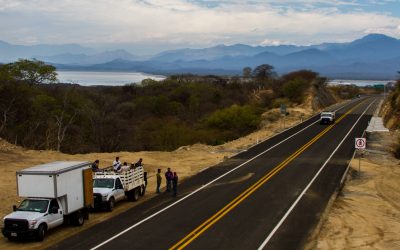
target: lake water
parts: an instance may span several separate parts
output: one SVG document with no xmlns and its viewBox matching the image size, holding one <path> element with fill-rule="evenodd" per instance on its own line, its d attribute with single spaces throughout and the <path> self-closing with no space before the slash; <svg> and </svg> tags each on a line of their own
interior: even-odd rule
<svg viewBox="0 0 400 250">
<path fill-rule="evenodd" d="M 164 80 L 165 76 L 156 75 L 152 75 L 138 72 L 100 72 L 78 71 L 57 71 L 59 81 L 62 83 L 74 83 L 85 86 L 98 85 L 119 86 L 128 84 L 133 83 L 138 83 L 145 79 Z"/>
<path fill-rule="evenodd" d="M 394 82 L 394 80 L 349 80 L 337 79 L 335 80 L 331 80 L 327 83 L 333 85 L 335 85 L 339 84 L 348 85 L 353 84 L 357 86 L 366 86 L 371 85 L 369 86 L 378 85 L 384 85 L 388 83 L 389 82 Z"/>
<path fill-rule="evenodd" d="M 80 71 L 57 71 L 58 75 L 58 78 L 61 83 L 76 83 L 84 86 L 99 85 L 119 86 L 128 84 L 133 83 L 138 83 L 145 79 L 149 78 L 156 80 L 161 80 L 165 79 L 165 76 L 147 74 L 138 72 L 102 72 Z M 352 84 L 360 86 L 383 84 L 390 82 L 390 80 L 345 80 L 338 79 L 329 81 L 329 84 Z"/>
</svg>

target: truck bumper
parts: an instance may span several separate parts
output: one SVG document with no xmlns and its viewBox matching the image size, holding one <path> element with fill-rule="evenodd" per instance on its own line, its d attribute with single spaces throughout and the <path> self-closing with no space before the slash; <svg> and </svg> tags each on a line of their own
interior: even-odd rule
<svg viewBox="0 0 400 250">
<path fill-rule="evenodd" d="M 331 120 L 327 119 L 321 119 L 320 122 L 320 124 L 329 124 L 333 123 Z"/>
<path fill-rule="evenodd" d="M 4 237 L 9 238 L 35 238 L 37 234 L 37 230 L 33 229 L 30 229 L 26 231 L 13 231 L 7 230 L 4 228 L 1 229 L 1 230 Z"/>
<path fill-rule="evenodd" d="M 107 201 L 97 200 L 96 202 L 96 199 L 93 205 L 94 210 L 95 209 L 99 209 L 106 208 L 108 204 L 108 202 Z"/>
</svg>

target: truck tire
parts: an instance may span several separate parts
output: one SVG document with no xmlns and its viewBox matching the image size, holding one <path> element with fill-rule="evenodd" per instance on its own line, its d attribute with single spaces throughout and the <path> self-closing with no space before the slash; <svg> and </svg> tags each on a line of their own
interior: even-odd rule
<svg viewBox="0 0 400 250">
<path fill-rule="evenodd" d="M 134 189 L 133 192 L 133 198 L 132 196 L 133 200 L 133 201 L 137 201 L 139 199 L 140 193 L 140 187 L 138 187 Z"/>
<path fill-rule="evenodd" d="M 77 211 L 79 212 L 76 212 L 74 220 L 74 225 L 77 226 L 82 226 L 84 223 L 84 215 L 81 211 Z"/>
<path fill-rule="evenodd" d="M 41 226 L 40 224 L 37 230 L 36 239 L 36 240 L 41 242 L 42 241 L 44 240 L 45 236 L 47 229 L 46 231 L 46 226 L 45 224 L 41 224 Z"/>
<path fill-rule="evenodd" d="M 143 184 L 140 188 L 140 196 L 144 196 L 146 190 L 146 186 L 144 185 Z"/>
<path fill-rule="evenodd" d="M 115 201 L 114 197 L 111 197 L 108 202 L 107 205 L 107 210 L 111 212 L 113 209 L 115 205 Z"/>
</svg>

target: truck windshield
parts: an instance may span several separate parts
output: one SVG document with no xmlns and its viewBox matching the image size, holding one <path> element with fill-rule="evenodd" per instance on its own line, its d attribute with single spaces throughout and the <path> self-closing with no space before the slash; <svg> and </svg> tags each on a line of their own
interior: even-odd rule
<svg viewBox="0 0 400 250">
<path fill-rule="evenodd" d="M 96 188 L 113 188 L 114 186 L 114 179 L 94 179 L 93 187 L 94 186 Z"/>
<path fill-rule="evenodd" d="M 43 213 L 47 211 L 49 200 L 39 200 L 25 199 L 20 205 L 17 210 L 18 211 L 29 211 Z"/>
</svg>

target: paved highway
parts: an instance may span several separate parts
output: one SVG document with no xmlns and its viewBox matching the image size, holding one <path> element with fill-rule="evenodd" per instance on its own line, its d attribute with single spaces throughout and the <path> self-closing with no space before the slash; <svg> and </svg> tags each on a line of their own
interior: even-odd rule
<svg viewBox="0 0 400 250">
<path fill-rule="evenodd" d="M 52 249 L 242 249 L 295 249 L 303 246 L 309 234 L 318 221 L 330 197 L 338 187 L 350 159 L 354 151 L 354 137 L 361 137 L 379 101 L 379 97 L 368 97 L 353 100 L 338 108 L 336 114 L 337 122 L 333 125 L 319 125 L 317 116 L 259 144 L 214 167 L 210 168 L 187 180 L 180 185 L 178 198 L 171 198 L 169 194 L 163 194 L 137 206 L 111 219 L 92 227 L 81 233 L 54 245 Z"/>
</svg>

